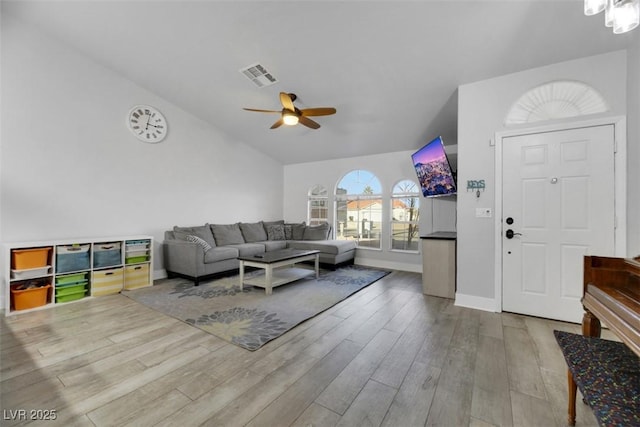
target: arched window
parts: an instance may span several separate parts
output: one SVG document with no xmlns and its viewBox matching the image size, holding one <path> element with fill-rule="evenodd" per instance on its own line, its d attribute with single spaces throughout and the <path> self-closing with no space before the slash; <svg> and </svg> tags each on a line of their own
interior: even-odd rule
<svg viewBox="0 0 640 427">
<path fill-rule="evenodd" d="M 357 241 L 359 247 L 381 249 L 382 209 L 382 190 L 380 182 L 374 174 L 365 170 L 355 170 L 346 174 L 339 182 L 336 188 L 335 199 L 336 212 L 335 217 L 336 239 L 353 239 Z"/>
<path fill-rule="evenodd" d="M 420 197 L 419 188 L 415 182 L 410 180 L 402 180 L 393 187 L 391 198 L 391 222 L 390 229 L 392 250 L 417 252 L 418 248 L 419 235 L 418 231 L 419 209 L 419 203 Z"/>
<path fill-rule="evenodd" d="M 505 119 L 505 124 L 507 126 L 580 116 L 605 112 L 610 110 L 608 103 L 597 90 L 585 83 L 577 81 L 560 80 L 548 82 L 532 89 L 523 94 L 511 107 Z"/>
<path fill-rule="evenodd" d="M 308 210 L 307 221 L 309 225 L 315 225 L 328 222 L 328 193 L 326 188 L 321 185 L 315 185 L 308 191 Z"/>
</svg>

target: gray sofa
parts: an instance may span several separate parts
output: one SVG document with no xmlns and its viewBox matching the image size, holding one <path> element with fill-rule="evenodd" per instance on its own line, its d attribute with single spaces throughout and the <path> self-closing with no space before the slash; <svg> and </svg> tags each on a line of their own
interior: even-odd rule
<svg viewBox="0 0 640 427">
<path fill-rule="evenodd" d="M 239 267 L 238 256 L 250 256 L 270 251 L 288 248 L 320 251 L 319 258 L 322 266 L 334 269 L 341 265 L 354 263 L 356 244 L 352 241 L 330 239 L 331 227 L 327 224 L 309 226 L 304 223 L 287 223 L 280 221 L 226 224 L 205 224 L 200 226 L 186 227 L 175 226 L 173 230 L 165 231 L 163 246 L 165 268 L 169 277 L 179 276 L 193 280 L 196 286 L 204 279 L 236 272 Z"/>
</svg>

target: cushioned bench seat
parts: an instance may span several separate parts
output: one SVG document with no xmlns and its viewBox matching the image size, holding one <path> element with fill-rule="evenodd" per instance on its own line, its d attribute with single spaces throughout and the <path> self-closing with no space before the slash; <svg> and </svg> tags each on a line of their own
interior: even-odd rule
<svg viewBox="0 0 640 427">
<path fill-rule="evenodd" d="M 569 425 L 575 425 L 575 385 L 580 389 L 585 401 L 592 409 L 600 425 L 607 426 L 640 426 L 640 358 L 623 343 L 560 331 L 553 332 L 567 362 L 569 373 L 576 384 L 572 386 L 570 377 L 569 386 Z"/>
</svg>

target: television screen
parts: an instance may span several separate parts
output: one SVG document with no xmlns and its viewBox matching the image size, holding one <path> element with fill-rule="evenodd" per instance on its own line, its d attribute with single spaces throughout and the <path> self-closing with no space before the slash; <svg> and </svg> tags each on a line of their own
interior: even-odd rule
<svg viewBox="0 0 640 427">
<path fill-rule="evenodd" d="M 414 153 L 412 157 L 413 162 L 424 197 L 436 197 L 456 194 L 456 187 L 455 178 L 450 166 L 444 147 L 442 138 L 439 136 Z"/>
</svg>

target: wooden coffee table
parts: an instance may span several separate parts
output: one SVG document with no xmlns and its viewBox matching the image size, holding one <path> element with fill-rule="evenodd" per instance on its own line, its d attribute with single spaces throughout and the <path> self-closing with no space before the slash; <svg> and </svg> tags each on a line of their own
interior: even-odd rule
<svg viewBox="0 0 640 427">
<path fill-rule="evenodd" d="M 319 250 L 307 250 L 283 249 L 250 256 L 239 256 L 240 288 L 242 291 L 244 283 L 245 284 L 264 288 L 267 295 L 272 294 L 272 288 L 278 286 L 298 280 L 314 273 L 314 270 L 292 267 L 298 262 L 315 260 L 315 273 L 316 279 L 319 278 Z M 244 275 L 245 266 L 260 268 L 265 270 L 265 274 L 245 280 Z M 287 266 L 291 268 L 282 268 Z"/>
</svg>

